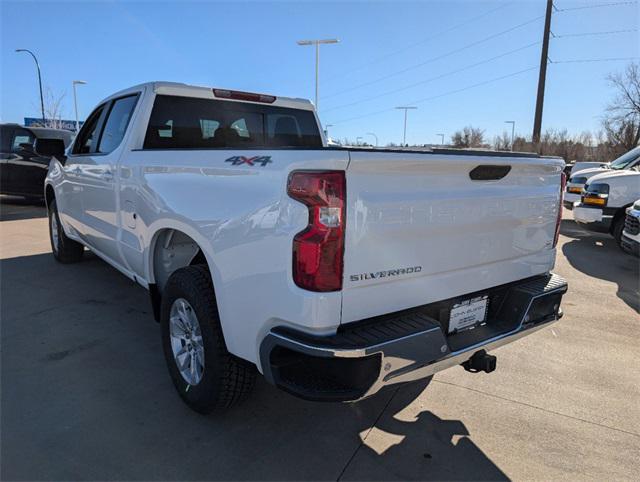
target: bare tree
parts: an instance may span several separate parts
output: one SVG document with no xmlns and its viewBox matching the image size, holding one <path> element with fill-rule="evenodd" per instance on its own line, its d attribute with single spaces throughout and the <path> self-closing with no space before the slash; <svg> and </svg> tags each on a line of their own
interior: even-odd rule
<svg viewBox="0 0 640 482">
<path fill-rule="evenodd" d="M 456 131 L 451 138 L 451 142 L 453 146 L 459 148 L 480 147 L 484 145 L 484 130 L 470 126 L 466 126 L 460 131 Z"/>
<path fill-rule="evenodd" d="M 631 62 L 623 73 L 612 74 L 608 77 L 608 81 L 615 91 L 615 96 L 607 107 L 602 123 L 608 141 L 615 146 L 619 146 L 618 152 L 629 150 L 637 146 L 640 141 L 640 64 Z"/>
<path fill-rule="evenodd" d="M 493 147 L 494 149 L 500 151 L 509 151 L 511 148 L 511 137 L 505 130 L 501 136 L 494 136 Z"/>
<path fill-rule="evenodd" d="M 57 129 L 63 129 L 62 114 L 64 110 L 64 105 L 63 103 L 66 93 L 59 94 L 55 94 L 50 87 L 46 87 L 44 94 L 44 105 L 45 119 L 44 126 L 40 120 L 37 124 L 37 126 Z"/>
</svg>

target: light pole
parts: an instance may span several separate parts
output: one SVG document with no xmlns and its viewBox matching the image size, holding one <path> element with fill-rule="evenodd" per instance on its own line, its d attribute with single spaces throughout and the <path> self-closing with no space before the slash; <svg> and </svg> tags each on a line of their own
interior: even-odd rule
<svg viewBox="0 0 640 482">
<path fill-rule="evenodd" d="M 41 111 L 43 127 L 45 127 L 46 122 L 44 109 L 43 92 L 42 87 L 41 74 L 40 70 L 39 63 L 34 53 L 27 49 L 16 49 L 15 52 L 25 52 L 30 54 L 34 60 L 37 68 L 41 104 Z"/>
<path fill-rule="evenodd" d="M 444 145 L 444 139 L 445 135 L 441 133 L 435 135 L 442 137 L 441 138 L 441 145 Z"/>
<path fill-rule="evenodd" d="M 364 138 L 360 137 L 357 137 L 356 140 L 356 145 L 359 145 L 357 146 L 361 145 L 361 140 Z"/>
<path fill-rule="evenodd" d="M 369 132 L 365 134 L 368 135 L 375 137 L 375 146 L 378 147 L 378 138 L 376 134 L 372 132 Z"/>
<path fill-rule="evenodd" d="M 73 80 L 72 83 L 73 87 L 74 101 L 75 112 L 76 128 L 76 135 L 79 131 L 79 126 L 78 113 L 77 102 L 76 85 L 85 85 L 87 81 L 77 80 Z"/>
<path fill-rule="evenodd" d="M 404 110 L 404 125 L 403 144 L 401 145 L 405 146 L 406 144 L 406 136 L 407 116 L 407 111 L 410 109 L 417 109 L 417 107 L 413 106 L 397 106 L 396 109 Z"/>
<path fill-rule="evenodd" d="M 335 125 L 329 124 L 327 124 L 326 123 L 324 133 L 325 131 L 325 136 L 328 140 L 329 136 L 329 127 L 333 127 Z"/>
<path fill-rule="evenodd" d="M 513 152 L 514 146 L 514 141 L 515 125 L 515 121 L 505 121 L 505 123 L 510 124 L 512 125 L 511 142 L 511 152 Z"/>
<path fill-rule="evenodd" d="M 300 40 L 296 43 L 301 46 L 315 45 L 316 60 L 315 63 L 315 103 L 316 111 L 318 111 L 319 91 L 319 48 L 320 44 L 334 44 L 339 42 L 339 39 L 318 39 L 314 40 Z"/>
</svg>

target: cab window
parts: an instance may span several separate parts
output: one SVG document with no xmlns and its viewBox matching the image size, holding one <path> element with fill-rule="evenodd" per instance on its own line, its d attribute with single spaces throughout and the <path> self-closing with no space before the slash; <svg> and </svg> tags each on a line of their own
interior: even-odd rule
<svg viewBox="0 0 640 482">
<path fill-rule="evenodd" d="M 102 133 L 97 151 L 101 153 L 107 153 L 111 152 L 118 147 L 124 136 L 138 98 L 137 94 L 118 99 L 113 102 Z"/>
<path fill-rule="evenodd" d="M 93 152 L 98 136 L 98 129 L 100 125 L 100 119 L 104 110 L 105 106 L 104 104 L 94 110 L 82 127 L 75 141 L 72 154 L 87 154 Z"/>
<path fill-rule="evenodd" d="M 13 139 L 11 148 L 11 152 L 18 153 L 24 150 L 21 146 L 21 144 L 29 144 L 33 146 L 35 139 L 34 135 L 30 132 L 24 129 L 16 129 Z"/>
</svg>

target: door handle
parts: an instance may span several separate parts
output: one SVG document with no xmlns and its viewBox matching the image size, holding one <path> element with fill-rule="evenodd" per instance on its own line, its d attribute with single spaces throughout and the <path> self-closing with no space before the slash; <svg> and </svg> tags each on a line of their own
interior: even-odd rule
<svg viewBox="0 0 640 482">
<path fill-rule="evenodd" d="M 114 178 L 113 172 L 111 171 L 104 171 L 101 176 L 105 181 L 112 181 Z"/>
</svg>

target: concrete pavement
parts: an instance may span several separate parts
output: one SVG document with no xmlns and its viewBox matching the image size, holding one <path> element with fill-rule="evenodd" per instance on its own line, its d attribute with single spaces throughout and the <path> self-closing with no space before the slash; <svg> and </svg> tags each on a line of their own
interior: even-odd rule
<svg viewBox="0 0 640 482">
<path fill-rule="evenodd" d="M 457 367 L 436 375 L 431 382 L 394 389 L 357 404 L 323 404 L 300 401 L 259 380 L 252 399 L 226 414 L 203 417 L 188 410 L 175 394 L 164 365 L 158 326 L 152 319 L 147 293 L 90 253 L 80 264 L 64 266 L 54 262 L 50 252 L 44 208 L 2 201 L 0 217 L 1 474 L 2 480 L 125 480 L 423 480 L 580 479 L 633 480 L 640 471 L 640 396 L 638 260 L 619 251 L 610 237 L 583 232 L 565 215 L 556 271 L 571 283 L 563 304 L 566 315 L 559 323 L 495 352 L 499 365 L 495 373 L 472 375 Z"/>
</svg>

